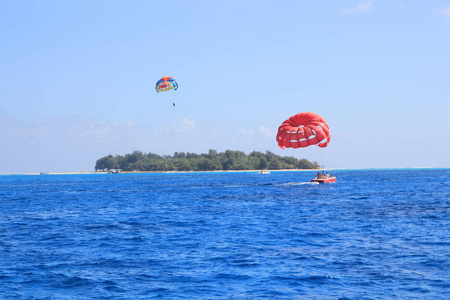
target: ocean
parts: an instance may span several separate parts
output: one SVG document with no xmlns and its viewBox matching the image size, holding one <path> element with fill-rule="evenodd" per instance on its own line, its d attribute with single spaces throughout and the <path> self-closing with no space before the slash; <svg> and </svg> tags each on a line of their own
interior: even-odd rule
<svg viewBox="0 0 450 300">
<path fill-rule="evenodd" d="M 450 169 L 335 170 L 337 183 L 321 184 L 308 183 L 317 173 L 312 171 L 273 171 L 267 175 L 245 172 L 47 175 L 0 175 L 0 299 L 363 299 L 450 299 Z"/>
</svg>

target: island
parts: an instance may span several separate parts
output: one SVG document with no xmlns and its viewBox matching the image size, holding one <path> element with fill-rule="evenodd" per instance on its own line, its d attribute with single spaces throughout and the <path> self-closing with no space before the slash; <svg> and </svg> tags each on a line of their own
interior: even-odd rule
<svg viewBox="0 0 450 300">
<path fill-rule="evenodd" d="M 160 155 L 152 153 L 144 153 L 140 151 L 133 151 L 133 153 L 122 155 L 108 155 L 97 160 L 95 166 L 95 171 L 121 170 L 129 172 L 136 171 L 191 171 L 248 170 L 269 169 L 273 170 L 294 169 L 319 169 L 320 165 L 316 162 L 312 162 L 305 159 L 300 159 L 290 156 L 280 156 L 268 151 L 264 152 L 254 151 L 247 155 L 242 151 L 227 150 L 222 153 L 211 149 L 206 153 L 200 154 L 180 152 L 176 152 L 172 155 Z"/>
</svg>

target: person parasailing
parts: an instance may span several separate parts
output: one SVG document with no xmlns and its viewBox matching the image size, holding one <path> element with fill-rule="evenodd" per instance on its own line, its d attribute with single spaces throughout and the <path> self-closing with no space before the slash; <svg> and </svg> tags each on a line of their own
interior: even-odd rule
<svg viewBox="0 0 450 300">
<path fill-rule="evenodd" d="M 156 83 L 155 89 L 158 93 L 161 92 L 166 92 L 172 90 L 176 91 L 178 88 L 178 84 L 174 78 L 170 76 L 166 76 L 162 78 Z M 173 102 L 173 106 L 176 107 L 175 102 Z"/>
</svg>

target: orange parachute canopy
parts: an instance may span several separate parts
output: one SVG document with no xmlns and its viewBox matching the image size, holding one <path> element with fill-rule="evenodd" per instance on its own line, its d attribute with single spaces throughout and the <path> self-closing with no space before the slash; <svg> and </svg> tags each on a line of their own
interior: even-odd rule
<svg viewBox="0 0 450 300">
<path fill-rule="evenodd" d="M 329 127 L 324 118 L 317 114 L 310 112 L 303 112 L 289 118 L 282 123 L 278 130 L 276 138 L 279 147 L 283 149 L 288 148 L 301 148 L 316 145 L 322 148 L 326 147 L 330 140 Z"/>
</svg>

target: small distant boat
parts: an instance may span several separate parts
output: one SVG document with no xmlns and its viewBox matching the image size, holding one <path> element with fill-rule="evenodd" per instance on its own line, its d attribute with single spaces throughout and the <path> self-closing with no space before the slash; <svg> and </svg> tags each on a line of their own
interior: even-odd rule
<svg viewBox="0 0 450 300">
<path fill-rule="evenodd" d="M 259 170 L 258 174 L 270 174 L 270 171 L 266 170 L 268 169 L 264 169 L 260 171 Z"/>
<path fill-rule="evenodd" d="M 313 179 L 309 182 L 325 183 L 332 183 L 336 182 L 336 177 L 331 177 L 327 178 L 319 178 L 321 179 L 315 178 Z"/>
</svg>

